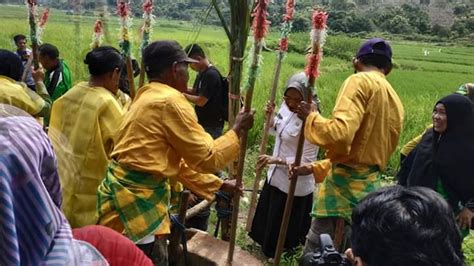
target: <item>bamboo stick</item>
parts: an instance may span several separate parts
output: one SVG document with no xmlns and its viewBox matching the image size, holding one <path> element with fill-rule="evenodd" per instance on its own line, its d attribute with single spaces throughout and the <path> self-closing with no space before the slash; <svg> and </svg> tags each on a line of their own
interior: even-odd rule
<svg viewBox="0 0 474 266">
<path fill-rule="evenodd" d="M 268 0 L 259 0 L 257 3 L 253 13 L 254 18 L 252 28 L 253 28 L 254 40 L 252 48 L 250 67 L 248 80 L 244 88 L 245 94 L 245 99 L 244 108 L 245 112 L 251 112 L 253 93 L 260 66 L 261 57 L 260 55 L 262 50 L 264 37 L 265 37 L 268 29 L 268 22 L 266 18 L 267 16 Z M 232 217 L 231 236 L 230 240 L 227 260 L 228 264 L 232 264 L 235 246 L 237 223 L 239 213 L 240 195 L 236 194 L 233 198 L 233 208 Z M 236 181 L 237 186 L 241 186 L 242 182 L 243 170 L 245 162 L 246 149 L 248 137 L 248 131 L 244 131 L 241 137 L 240 144 L 239 162 L 237 170 Z"/>
<path fill-rule="evenodd" d="M 324 43 L 326 26 L 327 15 L 324 11 L 315 10 L 312 17 L 313 23 L 313 28 L 311 35 L 312 48 L 311 53 L 308 57 L 308 63 L 305 71 L 308 79 L 307 83 L 308 89 L 308 93 L 305 98 L 307 103 L 311 104 L 314 85 L 317 77 L 319 76 L 319 65 L 322 55 L 322 47 Z M 274 265 L 280 265 L 281 255 L 283 251 L 289 222 L 293 205 L 294 195 L 297 182 L 297 176 L 292 176 L 287 198 L 278 240 L 275 255 Z M 301 129 L 295 159 L 294 166 L 300 166 L 304 143 L 304 126 L 306 121 L 304 119 Z"/>
<path fill-rule="evenodd" d="M 232 0 L 228 0 L 231 15 L 230 24 L 230 41 L 229 64 L 230 62 L 229 71 L 229 128 L 232 128 L 236 117 L 240 110 L 240 87 L 243 64 L 243 58 L 247 40 L 250 25 L 249 0 L 242 0 L 238 1 Z M 226 218 L 221 220 L 222 233 L 221 235 L 223 240 L 230 240 L 230 220 L 232 219 Z M 229 165 L 229 176 L 234 179 L 236 178 L 237 161 L 235 161 Z M 226 208 L 230 208 L 230 204 L 229 206 L 221 206 Z"/>
<path fill-rule="evenodd" d="M 126 63 L 127 76 L 129 84 L 130 96 L 133 100 L 136 92 L 133 71 L 133 66 L 131 56 L 131 44 L 129 38 L 129 31 L 131 23 L 129 2 L 122 0 L 117 0 L 117 13 L 120 19 L 121 40 L 119 44 Z"/>
<path fill-rule="evenodd" d="M 293 0 L 287 0 L 286 8 L 281 29 L 280 43 L 277 55 L 277 61 L 275 65 L 274 75 L 270 94 L 268 102 L 273 106 L 275 103 L 276 93 L 278 86 L 282 61 L 288 49 L 288 38 L 291 31 L 295 1 Z M 263 168 L 257 168 L 250 203 L 247 219 L 246 230 L 250 232 L 256 209 L 258 192 Z M 262 140 L 259 149 L 259 155 L 266 154 L 266 150 L 269 136 L 269 130 L 272 123 L 272 114 L 266 114 L 264 126 L 262 132 Z"/>
<path fill-rule="evenodd" d="M 32 48 L 33 64 L 35 70 L 38 69 L 39 65 L 38 58 L 38 31 L 36 17 L 37 0 L 28 0 L 27 3 L 30 32 L 30 36 L 32 44 Z"/>
<path fill-rule="evenodd" d="M 151 0 L 145 0 L 142 6 L 143 12 L 143 17 L 144 21 L 143 25 L 141 29 L 142 36 L 141 47 L 141 56 L 143 53 L 144 49 L 148 46 L 151 32 L 152 32 L 152 28 L 154 21 L 154 17 L 152 13 L 153 9 L 153 1 Z M 145 68 L 143 59 L 142 55 L 141 61 L 140 74 L 139 79 L 139 83 L 138 88 L 140 88 L 144 85 L 145 81 Z"/>
</svg>

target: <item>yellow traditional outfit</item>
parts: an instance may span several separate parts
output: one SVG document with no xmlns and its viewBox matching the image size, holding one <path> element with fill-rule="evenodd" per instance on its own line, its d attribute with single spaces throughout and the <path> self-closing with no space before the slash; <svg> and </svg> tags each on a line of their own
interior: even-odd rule
<svg viewBox="0 0 474 266">
<path fill-rule="evenodd" d="M 379 171 L 385 168 L 390 156 L 394 151 L 397 145 L 402 128 L 404 112 L 400 99 L 386 79 L 384 74 L 377 71 L 370 71 L 351 75 L 343 84 L 339 93 L 331 119 L 324 118 L 318 113 L 311 113 L 307 118 L 305 126 L 305 137 L 311 142 L 327 150 L 327 156 L 332 164 L 332 172 L 323 182 L 312 214 L 317 217 L 343 217 L 350 221 L 351 210 L 363 196 L 379 187 Z M 328 162 L 323 166 L 314 163 L 313 168 L 314 173 L 324 172 L 321 168 L 327 169 Z"/>
<path fill-rule="evenodd" d="M 36 117 L 41 116 L 48 115 L 51 106 L 49 102 L 33 91 L 26 86 L 26 84 L 17 82 L 16 81 L 5 76 L 0 76 L 0 103 L 7 104 L 14 106 L 23 110 L 31 115 Z M 38 84 L 38 89 L 43 90 L 47 94 L 43 84 Z"/>
<path fill-rule="evenodd" d="M 170 202 L 170 182 L 180 182 L 199 196 L 211 200 L 224 181 L 211 174 L 222 168 L 239 154 L 239 141 L 236 133 L 232 130 L 215 140 L 199 125 L 194 110 L 181 93 L 170 86 L 157 82 L 153 82 L 140 89 L 117 134 L 117 142 L 112 155 L 113 161 L 109 166 L 108 173 L 98 190 L 98 208 L 100 224 L 110 227 L 123 233 L 133 241 L 137 242 L 151 235 L 170 233 L 168 213 Z"/>
<path fill-rule="evenodd" d="M 110 157 L 114 144 L 113 138 L 119 127 L 123 117 L 122 107 L 113 93 L 102 87 L 90 87 L 86 81 L 75 86 L 54 102 L 52 112 L 48 134 L 52 140 L 54 148 L 58 158 L 58 167 L 63 189 L 63 210 L 73 228 L 97 223 L 96 212 L 96 196 L 98 187 L 105 176 Z"/>
</svg>

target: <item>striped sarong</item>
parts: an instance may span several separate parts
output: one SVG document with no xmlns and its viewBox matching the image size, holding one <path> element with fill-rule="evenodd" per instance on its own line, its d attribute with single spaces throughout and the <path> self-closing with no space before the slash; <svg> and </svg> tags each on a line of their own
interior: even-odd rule
<svg viewBox="0 0 474 266">
<path fill-rule="evenodd" d="M 381 187 L 379 168 L 375 166 L 360 165 L 351 167 L 341 164 L 337 164 L 333 166 L 331 173 L 320 186 L 318 196 L 313 207 L 312 217 L 341 217 L 350 223 L 351 219 L 352 209 L 356 206 L 359 201 L 369 193 L 375 191 Z"/>
<path fill-rule="evenodd" d="M 97 208 L 100 222 L 100 218 L 111 213 L 117 213 L 124 227 L 124 234 L 135 243 L 154 233 L 164 225 L 167 218 L 170 201 L 170 186 L 168 178 L 159 178 L 150 174 L 128 169 L 113 161 L 109 164 L 106 176 L 98 189 L 98 195 Z"/>
</svg>

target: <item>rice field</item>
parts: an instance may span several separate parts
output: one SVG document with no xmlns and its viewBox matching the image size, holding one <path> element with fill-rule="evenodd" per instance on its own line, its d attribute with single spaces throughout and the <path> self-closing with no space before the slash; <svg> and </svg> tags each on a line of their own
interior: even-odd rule
<svg viewBox="0 0 474 266">
<path fill-rule="evenodd" d="M 389 176 L 394 174 L 398 166 L 399 149 L 408 141 L 422 132 L 430 122 L 432 107 L 438 99 L 456 90 L 461 84 L 474 81 L 474 48 L 396 41 L 392 41 L 395 68 L 388 78 L 402 100 L 405 110 L 405 122 L 398 148 L 391 159 L 385 174 Z M 56 45 L 60 50 L 61 56 L 67 63 L 72 71 L 74 84 L 87 78 L 86 68 L 82 62 L 91 41 L 94 17 L 78 17 L 66 15 L 64 11 L 51 10 L 50 19 L 41 40 Z M 250 150 L 245 171 L 245 183 L 249 187 L 253 179 L 256 152 L 263 124 L 263 109 L 271 88 L 274 64 L 276 57 L 274 53 L 267 51 L 263 53 L 264 58 L 260 76 L 256 85 L 253 105 L 257 112 L 255 125 L 250 134 Z M 325 116 L 330 116 L 340 85 L 353 71 L 350 61 L 335 57 L 326 56 L 321 65 L 322 73 L 317 82 L 317 91 L 322 103 L 322 111 Z M 208 56 L 214 65 L 224 73 L 228 71 L 228 43 L 226 35 L 221 27 L 204 26 L 195 41 L 204 45 Z M 25 7 L 0 6 L 0 18 L 2 29 L 0 33 L 0 48 L 11 50 L 15 49 L 12 37 L 19 33 L 28 34 L 28 26 Z M 171 21 L 158 18 L 152 34 L 152 39 L 175 39 L 184 46 L 194 41 L 195 33 L 197 29 L 194 23 Z M 290 53 L 286 56 L 281 73 L 278 99 L 280 103 L 285 81 L 293 74 L 303 70 L 305 63 L 305 55 Z M 104 44 L 118 46 L 118 18 L 110 17 L 105 22 L 106 34 Z M 138 51 L 140 36 L 139 29 L 141 25 L 140 19 L 134 19 L 131 34 L 133 54 L 139 59 Z M 465 251 L 470 263 L 474 263 L 474 236 L 465 242 Z M 245 247 L 249 241 L 241 227 L 239 233 L 239 244 Z M 275 42 L 278 37 L 278 32 L 272 32 L 268 38 L 268 43 Z M 246 201 L 244 197 L 242 215 L 246 215 Z M 293 43 L 304 48 L 308 43 Z M 329 41 L 333 36 L 327 36 Z M 425 56 L 425 50 L 430 52 Z"/>
</svg>

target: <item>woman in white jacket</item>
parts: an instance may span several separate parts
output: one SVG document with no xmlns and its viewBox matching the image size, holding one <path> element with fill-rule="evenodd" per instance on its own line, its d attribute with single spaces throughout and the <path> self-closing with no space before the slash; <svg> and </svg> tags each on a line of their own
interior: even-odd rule
<svg viewBox="0 0 474 266">
<path fill-rule="evenodd" d="M 278 112 L 274 118 L 271 133 L 275 135 L 275 144 L 272 156 L 263 155 L 258 158 L 257 167 L 264 167 L 270 164 L 267 174 L 267 178 L 260 196 L 249 236 L 262 246 L 263 253 L 269 258 L 273 258 L 275 251 L 284 210 L 290 182 L 288 166 L 294 163 L 298 140 L 303 122 L 297 115 L 296 111 L 297 105 L 307 97 L 306 75 L 302 72 L 292 76 L 288 81 L 286 86 L 282 104 Z M 304 243 L 306 235 L 310 227 L 311 221 L 310 212 L 311 212 L 315 182 L 313 175 L 298 176 L 292 211 L 285 243 L 285 250 L 293 248 Z M 316 160 L 319 148 L 305 140 L 301 164 L 311 163 Z M 273 113 L 274 106 L 267 104 L 266 111 Z"/>
</svg>

